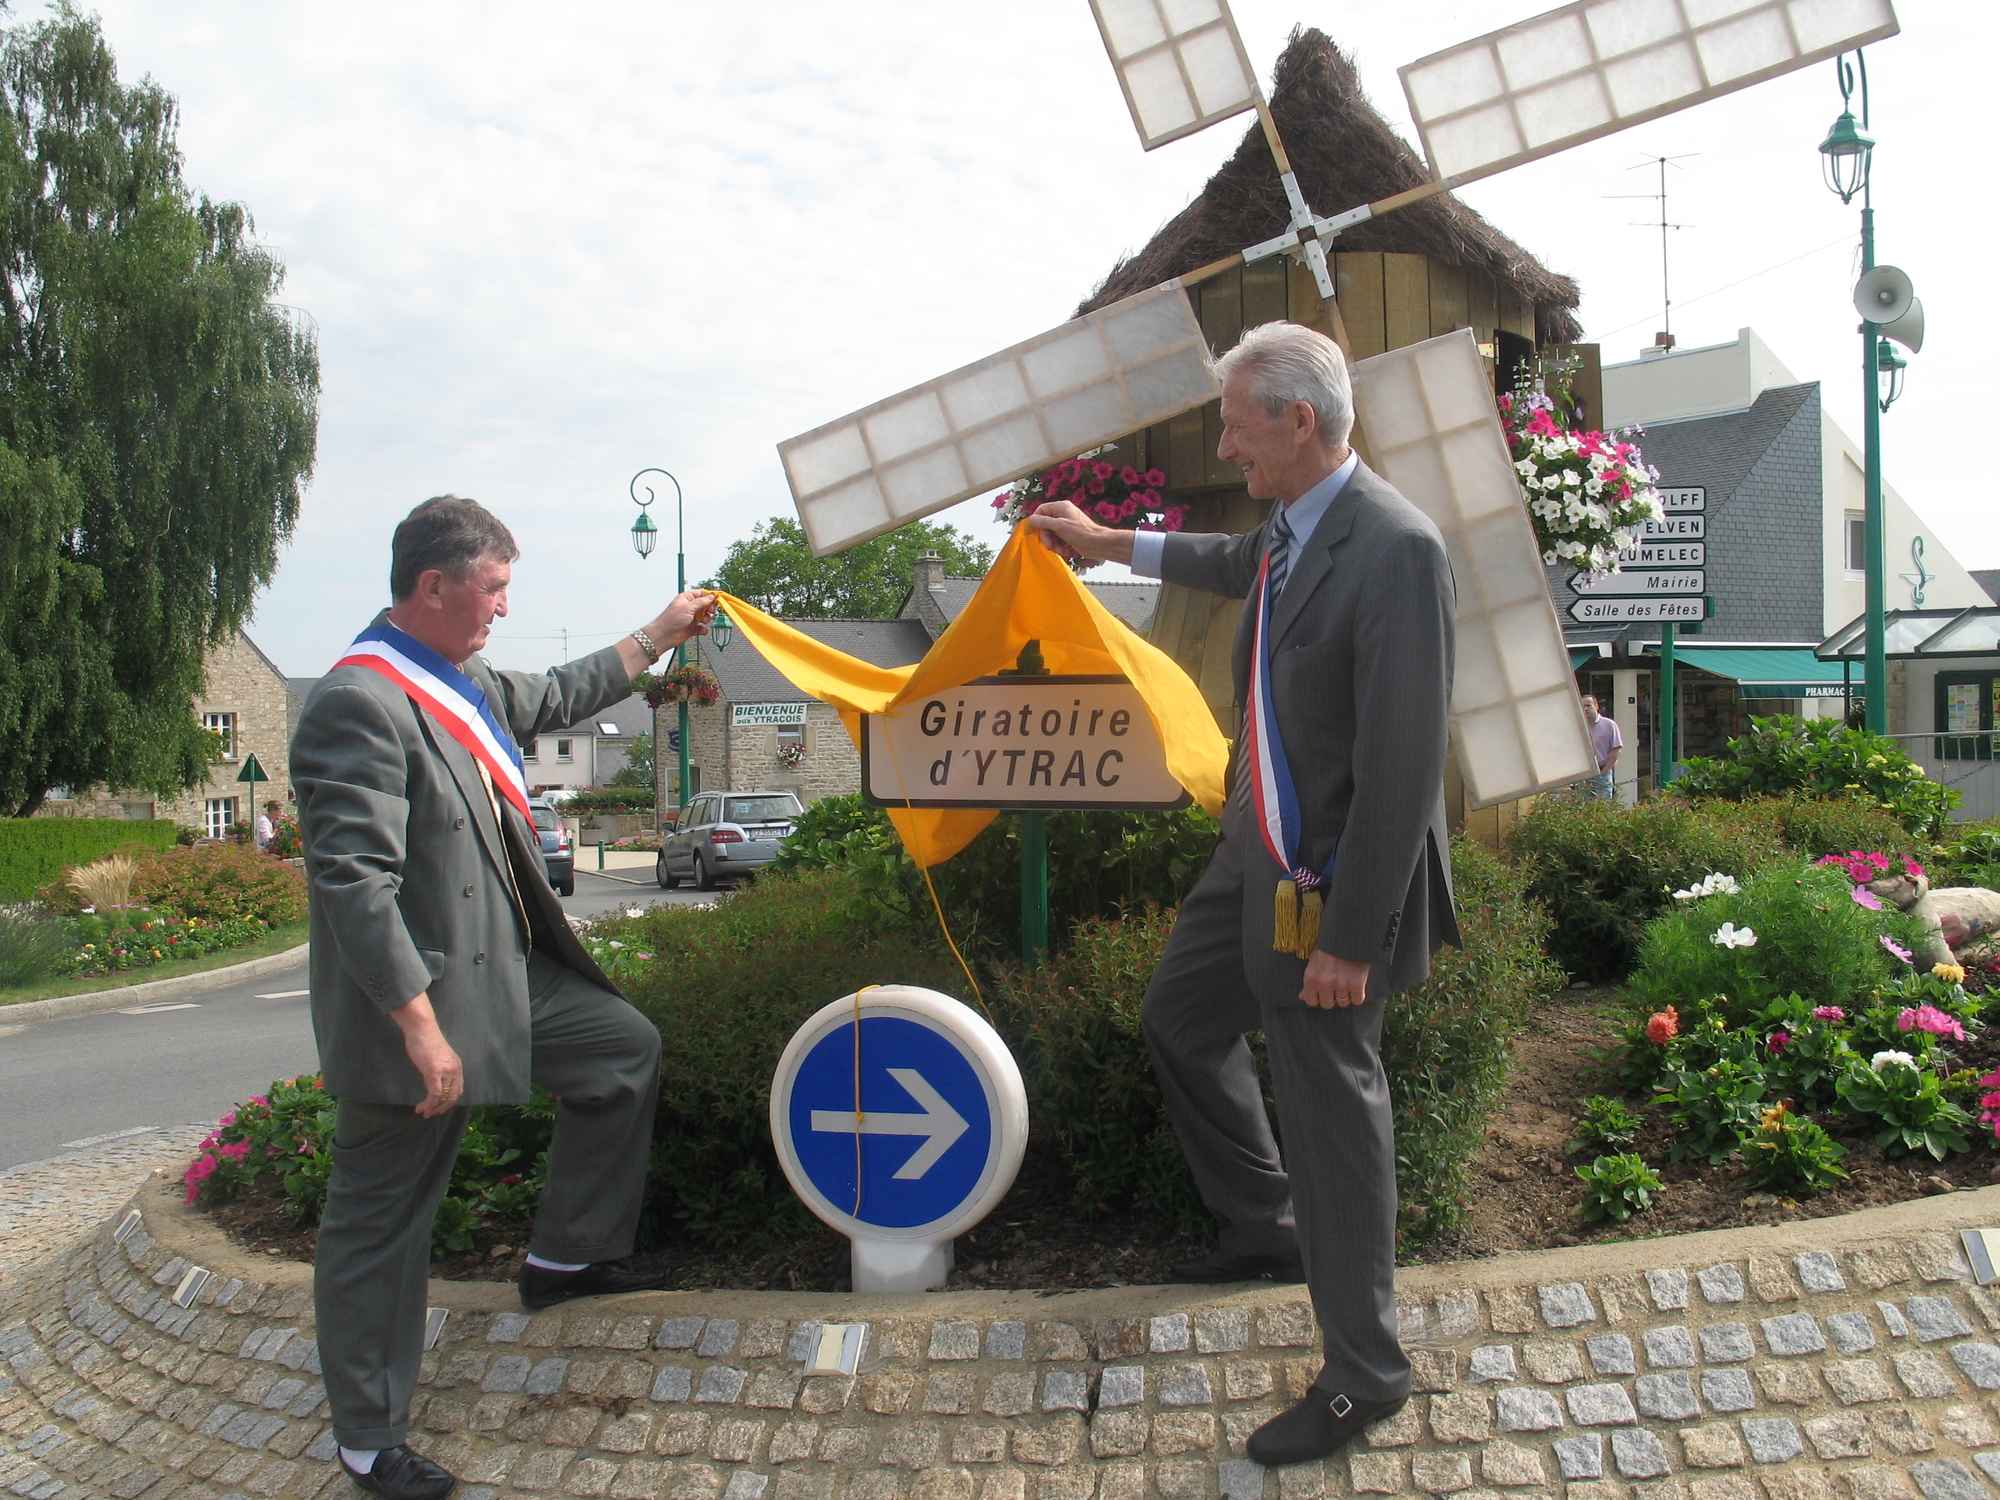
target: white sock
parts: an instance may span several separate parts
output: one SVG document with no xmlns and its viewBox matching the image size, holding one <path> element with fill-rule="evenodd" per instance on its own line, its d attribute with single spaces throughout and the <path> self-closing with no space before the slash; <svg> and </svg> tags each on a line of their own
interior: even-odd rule
<svg viewBox="0 0 2000 1500">
<path fill-rule="evenodd" d="M 590 1263 L 571 1264 L 555 1262 L 531 1253 L 526 1258 L 526 1264 L 543 1269 L 561 1273 L 572 1273 L 588 1268 Z"/>
<path fill-rule="evenodd" d="M 367 1450 L 351 1448 L 342 1445 L 339 1449 L 341 1457 L 353 1471 L 364 1475 L 370 1472 L 381 1450 Z"/>
</svg>

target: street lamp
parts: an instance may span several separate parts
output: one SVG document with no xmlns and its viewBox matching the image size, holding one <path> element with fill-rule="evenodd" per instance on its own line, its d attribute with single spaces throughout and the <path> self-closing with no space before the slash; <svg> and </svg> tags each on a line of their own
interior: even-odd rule
<svg viewBox="0 0 2000 1500">
<path fill-rule="evenodd" d="M 711 623 L 711 636 L 718 651 L 725 650 L 733 638 L 734 626 L 719 606 Z"/>
<path fill-rule="evenodd" d="M 1877 344 L 1877 394 L 1880 411 L 1885 415 L 1901 394 L 1908 362 L 1898 355 L 1885 337 Z"/>
<path fill-rule="evenodd" d="M 656 542 L 657 528 L 651 520 L 647 509 L 656 498 L 651 486 L 645 486 L 645 499 L 639 498 L 640 480 L 649 474 L 660 474 L 672 483 L 676 492 L 677 593 L 686 589 L 682 492 L 677 479 L 668 471 L 658 468 L 644 468 L 634 475 L 629 486 L 631 497 L 640 508 L 639 518 L 632 528 L 633 543 L 642 559 L 650 556 Z M 684 696 L 678 706 L 678 806 L 685 808 L 688 798 L 689 768 L 689 734 L 688 707 Z M 685 643 L 673 652 L 672 664 L 676 669 L 685 661 Z"/>
</svg>

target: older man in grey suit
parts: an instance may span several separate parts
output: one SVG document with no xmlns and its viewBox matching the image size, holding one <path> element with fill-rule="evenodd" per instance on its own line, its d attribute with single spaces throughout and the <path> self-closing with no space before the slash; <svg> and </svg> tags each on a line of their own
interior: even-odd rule
<svg viewBox="0 0 2000 1500">
<path fill-rule="evenodd" d="M 1217 364 L 1223 383 L 1220 458 L 1241 467 L 1251 497 L 1278 501 L 1265 525 L 1243 536 L 1138 534 L 1100 527 L 1068 503 L 1042 507 L 1033 518 L 1051 546 L 1248 602 L 1235 641 L 1236 736 L 1220 845 L 1180 912 L 1141 1016 L 1169 1111 L 1204 1200 L 1222 1224 L 1218 1251 L 1178 1270 L 1187 1280 L 1222 1281 L 1268 1276 L 1307 1280 L 1323 1336 L 1324 1364 L 1311 1393 L 1252 1434 L 1249 1456 L 1270 1465 L 1325 1457 L 1406 1402 L 1412 1375 L 1398 1340 L 1393 1290 L 1396 1194 L 1392 1112 L 1379 1048 L 1386 999 L 1425 978 L 1433 949 L 1456 938 L 1442 791 L 1453 662 L 1454 588 L 1438 529 L 1349 449 L 1353 400 L 1344 357 L 1329 338 L 1295 324 L 1254 328 Z M 1244 1032 L 1265 1031 L 1286 1155 L 1281 1160 Z"/>
<path fill-rule="evenodd" d="M 560 1098 L 548 1176 L 519 1287 L 526 1306 L 659 1285 L 661 1279 L 621 1263 L 634 1246 L 658 1087 L 658 1032 L 618 994 L 575 939 L 549 885 L 528 811 L 519 741 L 586 719 L 629 693 L 632 676 L 690 635 L 704 633 L 714 596 L 690 590 L 620 643 L 541 676 L 495 671 L 476 655 L 506 604 L 516 545 L 505 525 L 474 501 L 445 495 L 416 507 L 392 538 L 391 601 L 307 697 L 291 752 L 309 880 L 311 1012 L 327 1089 L 339 1100 L 332 1166 L 314 1270 L 318 1342 L 342 1465 L 358 1486 L 400 1500 L 439 1500 L 455 1478 L 406 1446 L 410 1401 L 421 1358 L 432 1225 L 472 1105 L 523 1102 L 536 1084 Z"/>
</svg>

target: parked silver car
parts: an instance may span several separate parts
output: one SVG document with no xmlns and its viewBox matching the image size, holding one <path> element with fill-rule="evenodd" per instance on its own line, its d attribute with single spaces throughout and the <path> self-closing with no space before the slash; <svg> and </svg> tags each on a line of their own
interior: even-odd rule
<svg viewBox="0 0 2000 1500">
<path fill-rule="evenodd" d="M 656 862 L 656 878 L 661 888 L 674 889 L 685 879 L 701 890 L 713 890 L 719 882 L 748 876 L 775 860 L 781 841 L 804 811 L 795 793 L 785 792 L 698 793 L 676 820 L 662 823 L 662 846 Z"/>
</svg>

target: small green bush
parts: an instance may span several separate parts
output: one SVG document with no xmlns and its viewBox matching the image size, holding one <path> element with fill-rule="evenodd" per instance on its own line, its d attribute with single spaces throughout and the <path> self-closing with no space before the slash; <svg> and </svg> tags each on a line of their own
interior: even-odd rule
<svg viewBox="0 0 2000 1500">
<path fill-rule="evenodd" d="M 1746 734 L 1731 738 L 1722 757 L 1688 759 L 1674 782 L 1674 792 L 1681 798 L 1739 800 L 1751 797 L 1800 795 L 1831 799 L 1856 799 L 1890 812 L 1910 835 L 1936 837 L 1959 798 L 1957 791 L 1931 783 L 1895 740 L 1831 720 L 1807 720 L 1789 716 L 1754 717 Z"/>
<path fill-rule="evenodd" d="M 1575 979 L 1596 983 L 1619 979 L 1630 971 L 1647 925 L 1674 906 L 1670 893 L 1716 870 L 1741 878 L 1780 857 L 1784 847 L 1776 816 L 1765 808 L 1718 819 L 1705 817 L 1680 802 L 1661 798 L 1627 809 L 1604 801 L 1572 802 L 1542 798 L 1516 828 L 1509 841 L 1509 856 L 1525 871 L 1531 896 L 1552 915 L 1549 955 Z"/>
<path fill-rule="evenodd" d="M 1146 904 L 1175 907 L 1199 876 L 1215 846 L 1219 825 L 1197 807 L 1170 813 L 1086 812 L 1047 818 L 1051 944 L 1062 947 L 1075 923 L 1093 916 L 1105 917 Z M 806 811 L 781 849 L 778 870 L 843 867 L 883 905 L 923 922 L 935 921 L 921 874 L 904 853 L 885 812 L 856 796 L 823 799 Z M 961 922 L 994 952 L 1019 952 L 1020 818 L 1002 815 L 958 855 L 931 870 L 931 880 L 962 944 Z"/>
<path fill-rule="evenodd" d="M 29 900 L 45 885 L 60 881 L 65 871 L 116 852 L 137 853 L 171 847 L 175 837 L 175 824 L 165 820 L 132 820 L 43 817 L 22 819 L 0 819 L 0 902 Z"/>
<path fill-rule="evenodd" d="M 1634 1143 L 1643 1125 L 1643 1118 L 1617 1099 L 1599 1093 L 1585 1100 L 1576 1136 L 1567 1147 L 1572 1154 L 1600 1154 L 1609 1149 L 1622 1150 Z"/>
<path fill-rule="evenodd" d="M 1809 1006 L 1849 1006 L 1893 979 L 1903 966 L 1882 945 L 1884 935 L 1909 946 L 1918 924 L 1898 911 L 1872 911 L 1852 901 L 1847 874 L 1832 866 L 1786 864 L 1773 866 L 1742 882 L 1739 894 L 1718 893 L 1687 902 L 1648 928 L 1627 993 L 1641 1014 L 1697 996 L 1726 996 L 1720 1015 L 1727 1026 L 1738 1027 L 1788 995 L 1796 994 Z M 1725 926 L 1754 933 L 1753 946 L 1724 947 L 1716 940 Z"/>
<path fill-rule="evenodd" d="M 647 786 L 618 786 L 580 790 L 562 800 L 560 811 L 564 816 L 582 818 L 593 814 L 650 813 L 656 810 L 657 796 L 654 788 Z"/>
<path fill-rule="evenodd" d="M 1849 1175 L 1841 1164 L 1847 1150 L 1816 1122 L 1800 1117 L 1783 1103 L 1764 1112 L 1757 1130 L 1743 1144 L 1743 1155 L 1753 1184 L 1770 1191 L 1808 1194 L 1826 1190 Z"/>
<path fill-rule="evenodd" d="M 1623 1223 L 1635 1214 L 1650 1209 L 1654 1195 L 1664 1190 L 1661 1180 L 1636 1153 L 1598 1156 L 1590 1165 L 1576 1167 L 1576 1175 L 1587 1185 L 1582 1214 L 1587 1221 L 1606 1220 Z"/>
<path fill-rule="evenodd" d="M 1852 797 L 1793 796 L 1742 804 L 1716 801 L 1702 804 L 1700 810 L 1705 817 L 1725 817 L 1735 808 L 1770 807 L 1776 811 L 1783 841 L 1792 850 L 1808 858 L 1858 849 L 1897 852 L 1912 844 L 1911 836 L 1894 814 L 1873 803 Z"/>
<path fill-rule="evenodd" d="M 1973 1116 L 1949 1097 L 1941 1077 L 1929 1068 L 1884 1058 L 1878 1066 L 1857 1062 L 1837 1083 L 1842 1105 L 1867 1119 L 1874 1128 L 1874 1143 L 1888 1155 L 1896 1156 L 1923 1151 L 1936 1161 L 1969 1147 Z"/>
<path fill-rule="evenodd" d="M 70 949 L 70 943 L 60 923 L 34 913 L 0 907 L 0 988 L 23 986 L 50 978 L 60 971 Z"/>
<path fill-rule="evenodd" d="M 166 909 L 184 917 L 218 921 L 250 917 L 276 927 L 303 921 L 306 915 L 306 888 L 304 872 L 246 846 L 210 845 L 189 849 L 166 850 L 143 859 L 133 885 L 134 898 L 155 909 Z"/>
<path fill-rule="evenodd" d="M 1955 826 L 1941 839 L 1920 856 L 1933 887 L 1979 887 L 2000 890 L 2000 822 L 1986 821 Z M 1864 848 L 1884 846 L 1858 845 Z"/>
</svg>

